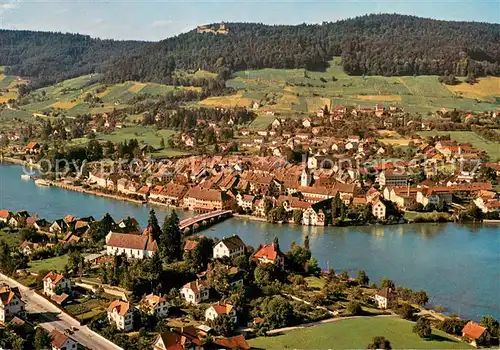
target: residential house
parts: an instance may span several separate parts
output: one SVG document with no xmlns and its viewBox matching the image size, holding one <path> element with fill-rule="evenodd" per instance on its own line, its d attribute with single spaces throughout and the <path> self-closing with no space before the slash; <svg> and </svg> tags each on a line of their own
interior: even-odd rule
<svg viewBox="0 0 500 350">
<path fill-rule="evenodd" d="M 302 124 L 305 128 L 310 128 L 312 124 L 312 122 L 311 118 L 308 117 L 303 119 Z"/>
<path fill-rule="evenodd" d="M 242 209 L 250 211 L 253 209 L 253 204 L 255 200 L 255 196 L 251 195 L 244 195 L 240 193 L 236 196 L 237 203 Z"/>
<path fill-rule="evenodd" d="M 151 235 L 147 234 L 140 235 L 131 233 L 125 233 L 109 232 L 106 238 L 106 251 L 108 255 L 119 255 L 123 253 L 129 258 L 141 259 L 150 258 L 156 253 L 158 252 L 157 242 L 153 239 Z"/>
<path fill-rule="evenodd" d="M 245 244 L 237 234 L 227 238 L 224 238 L 215 245 L 213 249 L 213 257 L 216 258 L 229 257 L 231 258 L 235 256 L 241 255 L 245 253 Z"/>
<path fill-rule="evenodd" d="M 77 350 L 78 346 L 78 342 L 77 342 L 69 336 L 66 334 L 61 332 L 54 328 L 50 334 L 52 350 Z"/>
<path fill-rule="evenodd" d="M 0 210 L 0 222 L 8 223 L 10 219 L 13 215 L 10 211 L 6 210 Z"/>
<path fill-rule="evenodd" d="M 25 304 L 23 300 L 20 292 L 18 288 L 14 287 L 5 286 L 0 288 L 0 322 L 5 322 L 12 317 L 24 311 L 25 309 Z"/>
<path fill-rule="evenodd" d="M 386 205 L 379 199 L 378 199 L 373 203 L 372 208 L 372 214 L 378 219 L 385 219 L 386 215 Z"/>
<path fill-rule="evenodd" d="M 169 305 L 165 298 L 159 296 L 152 293 L 143 297 L 139 304 L 138 308 L 147 314 L 151 315 L 155 315 L 157 317 L 167 317 L 169 310 Z"/>
<path fill-rule="evenodd" d="M 259 248 L 253 256 L 260 263 L 271 263 L 275 264 L 282 269 L 284 268 L 284 254 L 280 251 L 279 246 L 274 243 L 266 245 Z"/>
<path fill-rule="evenodd" d="M 204 350 L 203 342 L 197 331 L 195 327 L 190 326 L 188 327 L 184 327 L 163 332 L 158 334 L 154 341 L 152 345 L 153 350 Z"/>
<path fill-rule="evenodd" d="M 108 181 L 108 177 L 105 174 L 101 173 L 92 174 L 92 172 L 89 172 L 89 181 L 90 183 L 94 183 L 98 186 L 102 188 L 107 188 L 110 182 L 111 184 L 112 182 L 113 181 Z"/>
<path fill-rule="evenodd" d="M 29 142 L 25 149 L 26 153 L 29 154 L 36 154 L 40 153 L 41 147 L 39 143 L 35 142 L 31 141 L 33 142 Z"/>
<path fill-rule="evenodd" d="M 60 274 L 50 271 L 43 279 L 43 293 L 48 296 L 52 296 L 58 294 L 56 291 L 58 289 L 64 290 L 71 291 L 72 286 L 71 284 L 71 280 L 67 278 L 62 274 Z"/>
<path fill-rule="evenodd" d="M 452 189 L 448 187 L 426 187 L 424 188 L 420 188 L 417 193 L 416 198 L 416 202 L 421 203 L 425 208 L 428 204 L 432 204 L 436 207 L 440 202 L 449 204 L 452 203 L 453 193 Z"/>
<path fill-rule="evenodd" d="M 228 316 L 235 325 L 237 322 L 237 316 L 236 311 L 233 306 L 234 305 L 221 303 L 216 303 L 207 308 L 205 312 L 205 320 L 208 321 L 213 321 L 219 316 L 224 314 Z"/>
<path fill-rule="evenodd" d="M 392 305 L 396 300 L 396 295 L 392 289 L 390 288 L 383 288 L 375 293 L 375 297 L 374 297 L 377 304 L 378 308 L 382 309 L 386 309 L 391 307 Z"/>
<path fill-rule="evenodd" d="M 108 320 L 110 324 L 115 324 L 118 330 L 122 330 L 126 332 L 133 330 L 133 311 L 129 303 L 121 300 L 114 300 L 109 306 L 107 310 L 107 314 Z"/>
<path fill-rule="evenodd" d="M 205 301 L 209 299 L 209 288 L 208 283 L 199 279 L 188 283 L 183 286 L 180 290 L 181 297 L 183 297 L 186 302 L 196 304 Z"/>
<path fill-rule="evenodd" d="M 480 345 L 486 345 L 489 343 L 491 335 L 489 333 L 486 327 L 484 327 L 472 321 L 469 321 L 462 330 L 462 336 L 468 340 L 473 347 L 477 347 Z"/>
</svg>

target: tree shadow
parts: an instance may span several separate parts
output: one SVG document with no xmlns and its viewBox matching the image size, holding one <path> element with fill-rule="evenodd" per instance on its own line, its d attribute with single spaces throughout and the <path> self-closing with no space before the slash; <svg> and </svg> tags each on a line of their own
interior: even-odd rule
<svg viewBox="0 0 500 350">
<path fill-rule="evenodd" d="M 30 313 L 30 320 L 37 323 L 51 322 L 59 320 L 58 315 L 58 313 L 50 312 L 38 312 L 36 313 Z"/>
<path fill-rule="evenodd" d="M 424 340 L 430 341 L 443 342 L 458 342 L 458 341 L 445 337 L 435 334 L 430 334 L 432 335 Z"/>
</svg>

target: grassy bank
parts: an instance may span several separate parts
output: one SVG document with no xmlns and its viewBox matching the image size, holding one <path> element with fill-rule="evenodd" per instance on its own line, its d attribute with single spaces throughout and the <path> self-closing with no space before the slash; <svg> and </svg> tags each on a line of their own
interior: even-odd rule
<svg viewBox="0 0 500 350">
<path fill-rule="evenodd" d="M 261 337 L 248 341 L 252 347 L 263 349 L 282 349 L 286 348 L 303 349 L 317 349 L 321 348 L 350 349 L 356 348 L 363 349 L 371 342 L 374 336 L 383 336 L 390 340 L 393 349 L 463 349 L 472 347 L 464 343 L 458 342 L 442 332 L 434 330 L 431 339 L 423 340 L 412 332 L 413 322 L 408 321 L 394 317 L 365 318 L 342 320 L 313 327 L 289 332 L 283 335 L 270 337 Z"/>
</svg>

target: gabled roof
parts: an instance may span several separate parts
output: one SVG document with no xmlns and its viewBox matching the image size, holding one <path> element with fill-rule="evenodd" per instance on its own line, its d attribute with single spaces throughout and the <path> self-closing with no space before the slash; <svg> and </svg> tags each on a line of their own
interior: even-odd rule
<svg viewBox="0 0 500 350">
<path fill-rule="evenodd" d="M 52 340 L 52 346 L 59 349 L 63 347 L 68 340 L 71 339 L 69 336 L 61 332 L 56 329 L 53 329 L 50 335 Z"/>
<path fill-rule="evenodd" d="M 474 321 L 469 321 L 462 330 L 463 335 L 467 336 L 469 338 L 476 340 L 480 338 L 484 333 L 487 329 L 484 327 L 479 325 L 479 324 L 472 322 Z"/>
<path fill-rule="evenodd" d="M 243 335 L 237 335 L 239 336 L 227 337 L 216 337 L 213 339 L 213 343 L 223 348 L 228 349 L 242 349 L 244 350 L 251 349 L 250 345 L 247 342 Z"/>
<path fill-rule="evenodd" d="M 382 296 L 383 297 L 387 299 L 388 299 L 394 296 L 395 295 L 392 289 L 390 288 L 384 288 L 376 292 L 376 295 Z"/>
<path fill-rule="evenodd" d="M 120 233 L 112 232 L 108 234 L 106 245 L 108 246 L 140 250 L 157 251 L 156 241 L 150 241 L 150 237 L 146 235 L 139 235 L 127 233 Z"/>
<path fill-rule="evenodd" d="M 124 316 L 127 314 L 130 308 L 130 304 L 121 300 L 114 300 L 109 306 L 107 310 L 107 311 L 111 313 L 116 309 L 116 311 L 120 314 L 118 315 Z"/>
<path fill-rule="evenodd" d="M 231 250 L 243 248 L 245 247 L 245 244 L 244 243 L 238 235 L 234 235 L 232 236 L 227 238 L 223 238 L 221 241 L 227 248 Z"/>
<path fill-rule="evenodd" d="M 233 306 L 231 304 L 227 304 L 217 303 L 216 304 L 212 304 L 211 306 L 218 315 L 224 314 L 228 314 L 233 310 Z"/>
<path fill-rule="evenodd" d="M 184 285 L 183 288 L 190 289 L 194 292 L 197 293 L 200 289 L 205 288 L 209 288 L 208 283 L 202 280 L 198 280 L 200 279 L 193 281 L 192 281 Z"/>
<path fill-rule="evenodd" d="M 273 243 L 269 245 L 265 245 L 261 248 L 254 254 L 254 258 L 258 259 L 261 258 L 265 258 L 269 260 L 276 260 L 278 256 L 282 254 L 279 250 L 280 249 L 276 247 L 274 243 Z"/>
<path fill-rule="evenodd" d="M 54 272 L 50 271 L 43 279 L 45 281 L 49 279 L 49 277 L 52 282 L 52 284 L 56 284 L 57 285 L 60 281 L 64 279 L 64 275 L 62 274 L 58 274 Z"/>
<path fill-rule="evenodd" d="M 0 210 L 0 218 L 6 219 L 10 217 L 13 214 L 10 211 L 6 210 Z"/>
</svg>

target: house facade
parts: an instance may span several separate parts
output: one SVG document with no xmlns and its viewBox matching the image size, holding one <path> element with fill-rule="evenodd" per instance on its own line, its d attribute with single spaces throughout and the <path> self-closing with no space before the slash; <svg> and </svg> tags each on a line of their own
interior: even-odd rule
<svg viewBox="0 0 500 350">
<path fill-rule="evenodd" d="M 63 333 L 57 330 L 58 329 L 53 329 L 51 333 L 50 332 L 51 344 L 52 350 L 77 350 L 78 342 L 77 342 L 66 334 Z"/>
<path fill-rule="evenodd" d="M 22 300 L 21 294 L 18 288 L 2 287 L 0 290 L 0 322 L 4 322 L 10 318 L 24 311 L 25 309 L 25 304 Z"/>
<path fill-rule="evenodd" d="M 218 243 L 214 246 L 213 251 L 213 257 L 216 258 L 228 257 L 232 258 L 232 257 L 241 255 L 245 253 L 245 244 L 238 235 L 231 236 L 233 237 L 224 238 Z"/>
<path fill-rule="evenodd" d="M 108 306 L 107 312 L 108 320 L 110 324 L 115 324 L 117 328 L 126 332 L 133 330 L 133 312 L 131 308 L 129 303 L 124 301 L 119 300 L 115 300 Z"/>
<path fill-rule="evenodd" d="M 60 274 L 50 271 L 43 279 L 43 291 L 45 295 L 50 296 L 56 295 L 56 289 L 60 288 L 61 289 L 65 289 L 71 292 L 71 280 L 67 278 L 62 274 Z"/>
<path fill-rule="evenodd" d="M 139 305 L 138 308 L 144 312 L 150 315 L 154 315 L 158 317 L 164 317 L 168 316 L 169 309 L 169 305 L 165 298 L 152 294 L 144 296 Z"/>
<path fill-rule="evenodd" d="M 108 255 L 119 255 L 123 253 L 129 258 L 140 259 L 150 258 L 159 251 L 156 241 L 149 235 L 139 235 L 131 233 L 122 233 L 110 232 L 106 237 L 106 251 Z"/>
<path fill-rule="evenodd" d="M 188 283 L 183 286 L 180 290 L 181 297 L 183 297 L 187 303 L 198 304 L 209 299 L 209 287 L 206 281 L 201 280 L 197 280 Z"/>
<path fill-rule="evenodd" d="M 378 291 L 377 291 L 374 297 L 377 304 L 378 308 L 383 309 L 387 309 L 391 307 L 396 300 L 396 295 L 394 292 L 391 288 L 384 288 Z"/>
<path fill-rule="evenodd" d="M 206 321 L 213 321 L 219 316 L 224 314 L 229 316 L 232 322 L 235 324 L 237 323 L 237 316 L 236 311 L 232 305 L 231 304 L 217 303 L 218 304 L 213 304 L 208 308 L 206 309 L 205 313 L 205 317 Z"/>
</svg>

